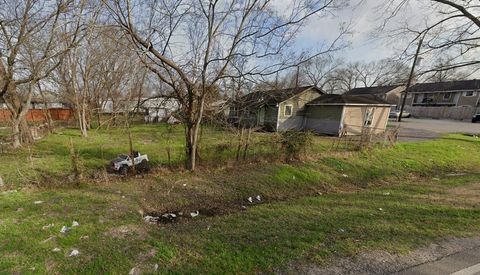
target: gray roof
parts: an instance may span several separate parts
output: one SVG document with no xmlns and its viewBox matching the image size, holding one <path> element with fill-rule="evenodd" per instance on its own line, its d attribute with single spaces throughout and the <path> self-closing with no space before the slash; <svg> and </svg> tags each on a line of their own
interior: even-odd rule
<svg viewBox="0 0 480 275">
<path fill-rule="evenodd" d="M 468 80 L 452 81 L 446 82 L 426 83 L 422 83 L 414 85 L 411 89 L 411 92 L 430 92 L 447 91 L 470 90 L 480 90 L 480 80 L 473 79 L 475 80 Z"/>
<path fill-rule="evenodd" d="M 276 89 L 264 91 L 258 91 L 250 93 L 244 96 L 240 100 L 236 101 L 242 105 L 252 107 L 252 106 L 269 105 L 275 105 L 295 96 L 304 92 L 311 89 L 318 92 L 320 94 L 324 94 L 320 89 L 314 86 L 306 86 L 304 87 L 300 87 L 284 89 Z"/>
<path fill-rule="evenodd" d="M 379 86 L 371 87 L 355 88 L 351 90 L 344 94 L 351 95 L 374 95 L 385 94 L 399 87 L 401 87 L 401 85 L 391 85 L 389 86 Z"/>
<path fill-rule="evenodd" d="M 358 95 L 360 96 L 347 95 L 324 95 L 307 104 L 310 105 L 357 105 L 355 104 L 362 105 L 392 105 L 384 100 L 378 97 L 371 95 Z"/>
</svg>

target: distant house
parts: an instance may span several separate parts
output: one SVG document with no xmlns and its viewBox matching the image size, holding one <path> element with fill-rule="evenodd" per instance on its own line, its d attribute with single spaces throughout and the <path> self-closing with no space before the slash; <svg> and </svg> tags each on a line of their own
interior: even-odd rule
<svg viewBox="0 0 480 275">
<path fill-rule="evenodd" d="M 399 106 L 401 105 L 400 100 L 405 90 L 405 86 L 399 85 L 393 85 L 391 86 L 378 86 L 372 87 L 356 88 L 349 91 L 344 95 L 355 96 L 364 96 L 366 95 L 375 96 L 382 99 L 386 101 L 390 104 Z"/>
<path fill-rule="evenodd" d="M 324 95 L 308 103 L 307 107 L 305 129 L 311 130 L 317 133 L 337 136 L 350 135 L 360 135 L 366 129 L 370 129 L 372 133 L 383 133 L 386 128 L 391 107 L 390 103 L 380 98 L 370 95 L 353 96 L 349 95 Z"/>
<path fill-rule="evenodd" d="M 145 122 L 159 122 L 167 120 L 171 116 L 179 109 L 180 105 L 178 100 L 172 98 L 166 97 L 154 97 L 152 98 L 147 98 L 142 100 L 140 104 L 140 109 L 144 111 L 145 117 L 144 116 Z"/>
<path fill-rule="evenodd" d="M 100 112 L 105 115 L 115 115 L 122 114 L 126 112 L 135 112 L 144 115 L 145 122 L 150 122 L 150 123 L 163 121 L 167 119 L 175 112 L 179 109 L 179 103 L 176 99 L 168 97 L 152 97 L 148 98 L 144 98 L 133 100 L 123 100 L 117 103 L 111 100 L 107 100 L 103 102 L 101 107 Z"/>
<path fill-rule="evenodd" d="M 407 96 L 406 103 L 406 108 L 413 116 L 420 117 L 424 117 L 442 119 L 459 119 L 457 120 L 469 119 L 473 116 L 479 106 L 480 94 L 480 80 L 464 80 L 458 81 L 416 84 L 412 87 Z"/>
<path fill-rule="evenodd" d="M 301 87 L 277 90 L 259 91 L 248 94 L 244 96 L 232 104 L 229 113 L 229 121 L 235 124 L 241 124 L 253 127 L 261 127 L 273 131 L 299 130 L 304 129 L 306 104 L 319 97 L 324 93 L 321 90 L 313 86 Z"/>
</svg>

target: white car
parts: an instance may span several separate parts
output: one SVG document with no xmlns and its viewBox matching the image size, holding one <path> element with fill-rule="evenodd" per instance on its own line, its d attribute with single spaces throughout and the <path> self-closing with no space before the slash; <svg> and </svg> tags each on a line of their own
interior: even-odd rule
<svg viewBox="0 0 480 275">
<path fill-rule="evenodd" d="M 389 117 L 391 118 L 395 118 L 398 119 L 400 115 L 400 110 L 392 110 L 390 113 Z M 407 118 L 411 117 L 411 114 L 407 112 L 404 111 L 402 115 L 402 118 Z"/>
<path fill-rule="evenodd" d="M 143 155 L 138 152 L 133 152 L 134 160 L 132 163 L 132 159 L 129 155 L 123 154 L 119 155 L 118 157 L 111 161 L 110 168 L 114 171 L 126 176 L 131 169 L 134 164 L 136 171 L 141 172 L 147 172 L 149 169 L 149 163 L 148 165 L 149 160 L 147 154 Z"/>
</svg>

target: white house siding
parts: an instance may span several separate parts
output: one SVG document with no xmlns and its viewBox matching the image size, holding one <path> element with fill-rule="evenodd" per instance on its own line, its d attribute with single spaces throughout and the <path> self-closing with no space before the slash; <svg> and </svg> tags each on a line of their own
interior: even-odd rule
<svg viewBox="0 0 480 275">
<path fill-rule="evenodd" d="M 307 109 L 306 120 L 305 125 L 305 129 L 321 134 L 334 135 L 338 135 L 340 131 L 341 120 L 342 118 L 343 106 L 309 106 Z"/>
<path fill-rule="evenodd" d="M 314 90 L 307 90 L 279 104 L 279 109 L 277 125 L 277 131 L 298 130 L 304 129 L 305 118 L 306 104 L 312 101 L 320 96 L 320 94 Z M 287 105 L 292 106 L 292 116 L 285 116 L 285 109 Z"/>
<path fill-rule="evenodd" d="M 368 108 L 374 108 L 374 112 L 372 124 L 369 128 L 373 129 L 373 133 L 379 134 L 385 132 L 386 127 L 390 111 L 390 107 L 378 106 L 345 106 L 343 123 L 343 127 L 347 135 L 361 135 L 364 125 L 366 113 Z"/>
</svg>

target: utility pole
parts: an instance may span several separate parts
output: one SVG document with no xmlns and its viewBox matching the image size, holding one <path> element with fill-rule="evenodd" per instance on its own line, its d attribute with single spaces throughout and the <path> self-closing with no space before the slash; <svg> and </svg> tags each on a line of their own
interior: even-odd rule
<svg viewBox="0 0 480 275">
<path fill-rule="evenodd" d="M 413 64 L 411 70 L 408 80 L 404 95 L 402 101 L 402 103 L 400 113 L 397 119 L 398 122 L 401 122 L 406 102 L 406 99 L 409 91 L 411 87 L 412 83 L 415 73 L 415 67 L 416 67 L 419 56 L 420 51 L 422 46 L 425 35 L 422 35 L 420 39 L 414 58 Z"/>
</svg>

